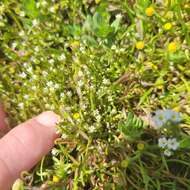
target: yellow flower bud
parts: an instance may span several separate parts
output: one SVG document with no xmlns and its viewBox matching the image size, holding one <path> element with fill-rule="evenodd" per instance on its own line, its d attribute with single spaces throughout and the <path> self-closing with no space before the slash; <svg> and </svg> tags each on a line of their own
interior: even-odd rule
<svg viewBox="0 0 190 190">
<path fill-rule="evenodd" d="M 76 49 L 80 46 L 80 42 L 79 41 L 75 41 L 70 44 L 72 49 Z"/>
<path fill-rule="evenodd" d="M 137 146 L 138 151 L 139 150 L 143 150 L 145 146 L 144 143 L 138 143 Z"/>
<path fill-rule="evenodd" d="M 142 49 L 144 48 L 144 42 L 142 41 L 140 41 L 136 43 L 136 48 L 141 50 Z"/>
<path fill-rule="evenodd" d="M 181 111 L 181 107 L 179 106 L 177 106 L 173 108 L 173 111 L 180 112 Z"/>
<path fill-rule="evenodd" d="M 102 1 L 100 0 L 95 0 L 95 3 L 98 4 Z"/>
<path fill-rule="evenodd" d="M 129 164 L 129 160 L 127 159 L 123 160 L 121 163 L 121 167 L 126 168 L 127 168 Z"/>
<path fill-rule="evenodd" d="M 174 42 L 170 42 L 172 43 L 169 43 L 167 48 L 170 53 L 172 53 L 176 52 L 177 48 L 177 44 Z"/>
<path fill-rule="evenodd" d="M 153 15 L 154 13 L 154 8 L 153 7 L 150 7 L 146 8 L 145 12 L 148 17 L 149 15 L 149 17 Z"/>
<path fill-rule="evenodd" d="M 189 9 L 190 8 L 190 4 L 185 4 L 184 7 L 185 9 Z"/>
<path fill-rule="evenodd" d="M 158 84 L 157 89 L 161 90 L 165 87 L 163 85 L 159 85 Z"/>
<path fill-rule="evenodd" d="M 154 64 L 151 62 L 145 62 L 145 65 L 149 68 L 156 70 L 159 68 Z"/>
<path fill-rule="evenodd" d="M 54 183 L 58 183 L 60 180 L 61 179 L 57 176 L 53 176 L 52 182 L 53 180 Z"/>
<path fill-rule="evenodd" d="M 172 28 L 172 24 L 171 23 L 168 23 L 164 24 L 163 28 L 166 30 L 170 30 Z"/>
<path fill-rule="evenodd" d="M 79 119 L 80 118 L 80 114 L 78 113 L 74 113 L 73 117 L 75 118 L 73 119 Z"/>
<path fill-rule="evenodd" d="M 14 67 L 10 67 L 9 70 L 11 74 L 14 74 L 15 72 L 15 68 Z"/>
</svg>

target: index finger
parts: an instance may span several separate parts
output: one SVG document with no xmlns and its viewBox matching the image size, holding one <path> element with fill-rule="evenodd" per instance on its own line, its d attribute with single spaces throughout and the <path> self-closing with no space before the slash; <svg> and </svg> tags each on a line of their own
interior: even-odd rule
<svg viewBox="0 0 190 190">
<path fill-rule="evenodd" d="M 52 112 L 44 112 L 38 116 L 14 128 L 1 139 L 0 140 L 0 189 L 5 190 L 10 189 L 11 185 L 19 176 L 22 171 L 29 170 L 45 155 L 50 151 L 54 144 L 54 141 L 57 137 L 55 126 L 59 121 L 59 117 Z"/>
</svg>

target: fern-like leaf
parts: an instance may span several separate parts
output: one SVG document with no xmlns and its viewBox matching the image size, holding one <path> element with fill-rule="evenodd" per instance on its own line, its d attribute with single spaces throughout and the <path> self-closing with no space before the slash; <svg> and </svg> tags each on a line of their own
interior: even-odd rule
<svg viewBox="0 0 190 190">
<path fill-rule="evenodd" d="M 147 128 L 146 127 L 145 123 L 138 117 L 132 113 L 130 112 L 129 111 L 127 118 L 127 120 L 123 122 L 121 122 L 119 123 L 119 127 L 120 131 L 124 134 L 125 138 L 130 141 L 133 141 L 139 138 L 143 132 L 143 129 Z"/>
</svg>

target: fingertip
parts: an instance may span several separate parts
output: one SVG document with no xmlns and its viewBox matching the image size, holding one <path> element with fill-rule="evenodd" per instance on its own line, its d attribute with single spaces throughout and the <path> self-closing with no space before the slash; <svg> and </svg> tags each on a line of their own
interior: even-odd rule
<svg viewBox="0 0 190 190">
<path fill-rule="evenodd" d="M 45 155 L 49 152 L 54 145 L 54 140 L 58 137 L 56 133 L 56 124 L 60 122 L 60 117 L 52 111 L 47 111 L 21 124 L 13 129 L 3 137 L 0 141 L 0 182 L 4 182 L 5 187 L 9 187 L 15 179 L 19 177 L 20 172 L 24 170 L 29 170 Z M 10 171 L 6 171 L 7 167 Z M 9 177 L 12 175 L 14 177 Z M 0 183 L 0 188 L 2 187 Z"/>
<path fill-rule="evenodd" d="M 45 112 L 44 112 L 39 115 L 35 118 L 37 122 L 45 126 L 50 127 L 55 127 L 57 123 L 58 124 L 60 121 L 60 116 L 51 111 L 47 111 Z"/>
</svg>

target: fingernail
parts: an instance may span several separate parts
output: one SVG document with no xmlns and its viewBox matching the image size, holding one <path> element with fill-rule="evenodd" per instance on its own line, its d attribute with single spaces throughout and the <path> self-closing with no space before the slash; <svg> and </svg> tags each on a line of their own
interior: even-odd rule
<svg viewBox="0 0 190 190">
<path fill-rule="evenodd" d="M 45 112 L 44 112 L 38 116 L 36 118 L 37 122 L 45 126 L 49 127 L 53 127 L 60 122 L 60 116 L 51 111 L 47 111 Z"/>
</svg>

